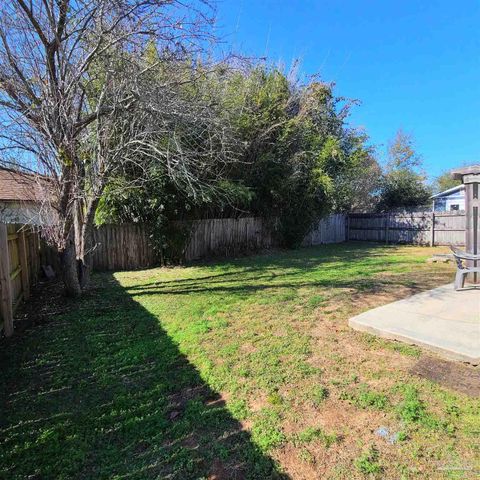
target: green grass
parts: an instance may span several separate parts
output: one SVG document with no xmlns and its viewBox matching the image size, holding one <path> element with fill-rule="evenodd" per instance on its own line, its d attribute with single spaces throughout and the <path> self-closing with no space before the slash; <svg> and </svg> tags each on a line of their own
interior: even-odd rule
<svg viewBox="0 0 480 480">
<path fill-rule="evenodd" d="M 355 460 L 355 465 L 360 472 L 365 475 L 372 476 L 376 476 L 381 473 L 383 469 L 380 463 L 378 462 L 379 458 L 379 452 L 373 445 L 365 452 Z"/>
<path fill-rule="evenodd" d="M 295 445 L 307 444 L 315 441 L 319 441 L 323 443 L 327 448 L 339 440 L 338 436 L 335 434 L 328 434 L 324 432 L 321 428 L 315 427 L 308 427 L 294 436 L 292 440 Z"/>
<path fill-rule="evenodd" d="M 340 395 L 340 399 L 348 401 L 359 408 L 365 409 L 368 408 L 374 408 L 379 410 L 383 410 L 387 407 L 388 403 L 388 398 L 385 394 L 369 390 L 367 386 L 363 385 L 358 391 L 353 393 L 347 392 L 342 392 Z"/>
<path fill-rule="evenodd" d="M 296 461 L 310 478 L 356 478 L 380 474 L 385 478 L 399 478 L 399 471 L 411 478 L 436 478 L 438 464 L 461 460 L 473 466 L 478 438 L 478 400 L 450 392 L 437 385 L 410 375 L 408 368 L 422 354 L 422 350 L 350 331 L 346 322 L 351 315 L 395 298 L 451 280 L 451 266 L 425 263 L 434 249 L 346 244 L 263 255 L 189 267 L 94 275 L 94 289 L 78 302 L 62 302 L 61 312 L 1 345 L 0 478 L 110 479 L 163 478 L 181 479 L 222 478 L 282 478 Z M 391 447 L 372 433 L 383 424 L 401 433 L 402 441 Z M 287 462 L 284 452 L 296 452 Z"/>
</svg>

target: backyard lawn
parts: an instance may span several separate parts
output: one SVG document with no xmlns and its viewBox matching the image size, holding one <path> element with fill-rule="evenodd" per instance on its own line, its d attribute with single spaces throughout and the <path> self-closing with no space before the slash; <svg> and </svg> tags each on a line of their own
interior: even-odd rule
<svg viewBox="0 0 480 480">
<path fill-rule="evenodd" d="M 94 288 L 78 302 L 62 300 L 52 286 L 43 292 L 45 302 L 29 313 L 35 321 L 34 325 L 1 345 L 0 479 L 150 479 L 232 479 L 239 478 L 346 479 L 477 478 L 480 453 L 480 400 L 411 373 L 419 362 L 437 360 L 418 348 L 351 331 L 347 322 L 353 314 L 452 281 L 453 266 L 425 262 L 438 248 L 378 246 L 366 244 L 344 244 L 273 253 L 185 268 L 158 269 L 94 275 Z"/>
</svg>

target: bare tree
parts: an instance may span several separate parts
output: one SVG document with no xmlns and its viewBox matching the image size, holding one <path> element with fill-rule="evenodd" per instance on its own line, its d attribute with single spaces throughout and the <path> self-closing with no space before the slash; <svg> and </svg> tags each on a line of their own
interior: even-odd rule
<svg viewBox="0 0 480 480">
<path fill-rule="evenodd" d="M 234 155 L 225 138 L 225 127 L 210 114 L 208 100 L 192 110 L 187 98 L 181 98 L 173 85 L 192 80 L 184 75 L 190 70 L 185 67 L 211 39 L 212 9 L 205 1 L 148 0 L 12 0 L 4 5 L 0 20 L 0 136 L 1 162 L 18 164 L 49 178 L 49 192 L 44 201 L 54 210 L 56 222 L 43 232 L 61 253 L 66 292 L 74 296 L 79 295 L 88 282 L 92 231 L 96 207 L 109 179 L 130 163 L 142 167 L 146 159 L 162 162 L 175 180 L 201 194 L 201 175 L 219 153 L 226 161 Z M 153 45 L 159 54 L 155 61 L 147 61 L 144 54 L 148 45 Z M 160 67 L 168 73 L 161 83 L 151 72 Z M 173 77 L 174 65 L 183 65 L 182 77 Z M 188 135 L 182 125 L 188 125 Z"/>
</svg>

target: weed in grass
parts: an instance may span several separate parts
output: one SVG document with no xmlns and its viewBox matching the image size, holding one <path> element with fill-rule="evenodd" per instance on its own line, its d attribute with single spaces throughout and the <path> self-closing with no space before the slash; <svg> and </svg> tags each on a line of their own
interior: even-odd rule
<svg viewBox="0 0 480 480">
<path fill-rule="evenodd" d="M 435 429 L 440 426 L 440 422 L 430 414 L 428 413 L 424 402 L 420 398 L 417 389 L 411 385 L 405 385 L 401 388 L 403 395 L 403 401 L 398 406 L 398 416 L 406 423 L 418 423 L 428 428 Z"/>
<path fill-rule="evenodd" d="M 228 358 L 231 357 L 239 351 L 240 345 L 239 343 L 231 343 L 222 348 L 221 351 L 222 356 L 224 356 Z"/>
<path fill-rule="evenodd" d="M 426 413 L 426 409 L 423 401 L 419 400 L 418 393 L 415 388 L 408 386 L 404 391 L 404 400 L 400 404 L 398 408 L 398 412 L 401 419 L 407 423 L 412 423 L 421 421 L 425 417 Z"/>
<path fill-rule="evenodd" d="M 210 322 L 211 323 L 212 329 L 217 329 L 215 330 L 223 329 L 227 328 L 229 325 L 229 321 L 223 318 L 218 318 Z"/>
<path fill-rule="evenodd" d="M 397 342 L 390 342 L 386 341 L 385 344 L 387 349 L 389 349 L 402 354 L 403 355 L 412 357 L 419 358 L 421 354 L 421 350 L 417 347 Z"/>
<path fill-rule="evenodd" d="M 357 374 L 353 373 L 343 378 L 336 378 L 331 380 L 331 384 L 334 386 L 344 387 L 349 385 L 358 383 L 360 379 L 359 378 Z"/>
<path fill-rule="evenodd" d="M 307 304 L 310 308 L 316 308 L 325 303 L 326 299 L 326 297 L 322 295 L 313 295 L 308 299 Z"/>
<path fill-rule="evenodd" d="M 277 392 L 273 392 L 268 395 L 267 400 L 271 405 L 278 406 L 283 404 L 284 402 L 284 400 L 282 396 Z"/>
<path fill-rule="evenodd" d="M 240 377 L 246 378 L 250 377 L 252 372 L 248 366 L 245 366 L 241 365 L 241 366 L 237 368 L 237 372 Z"/>
<path fill-rule="evenodd" d="M 324 386 L 316 385 L 307 393 L 307 399 L 311 402 L 313 406 L 317 408 L 328 398 L 329 394 L 329 390 Z"/>
<path fill-rule="evenodd" d="M 380 474 L 383 470 L 382 466 L 379 462 L 379 453 L 375 446 L 371 446 L 369 449 L 356 459 L 354 463 L 356 467 L 362 474 L 367 475 L 376 475 Z"/>
<path fill-rule="evenodd" d="M 412 472 L 411 473 L 411 469 L 408 466 L 403 464 L 399 464 L 398 466 L 397 464 L 397 469 L 399 476 L 399 480 L 409 480 L 410 477 Z"/>
<path fill-rule="evenodd" d="M 445 410 L 447 414 L 455 418 L 461 417 L 460 416 L 460 410 L 458 406 L 454 404 L 447 404 Z"/>
<path fill-rule="evenodd" d="M 247 419 L 250 415 L 250 413 L 247 402 L 243 399 L 233 399 L 228 402 L 227 406 L 233 417 L 238 420 L 243 420 Z"/>
<path fill-rule="evenodd" d="M 307 444 L 313 441 L 317 440 L 321 442 L 326 448 L 328 448 L 339 440 L 339 438 L 336 434 L 332 433 L 329 434 L 324 432 L 321 428 L 311 427 L 307 427 L 307 428 L 293 436 L 292 440 L 295 445 Z"/>
<path fill-rule="evenodd" d="M 403 355 L 412 357 L 417 358 L 421 356 L 421 351 L 418 347 L 395 341 L 383 339 L 367 333 L 359 334 L 359 338 L 367 345 L 371 348 L 376 349 L 381 349 L 381 348 L 397 352 Z"/>
<path fill-rule="evenodd" d="M 384 394 L 365 389 L 362 389 L 357 398 L 357 405 L 362 408 L 366 408 L 371 407 L 380 410 L 384 410 L 388 403 L 388 399 Z"/>
<path fill-rule="evenodd" d="M 297 434 L 295 438 L 295 442 L 298 443 L 309 443 L 313 440 L 321 437 L 323 434 L 322 430 L 319 428 L 311 427 L 307 427 L 307 428 Z"/>
<path fill-rule="evenodd" d="M 309 464 L 314 464 L 315 462 L 315 458 L 313 454 L 308 450 L 306 448 L 302 448 L 299 453 L 299 459 Z"/>
<path fill-rule="evenodd" d="M 321 368 L 315 367 L 306 362 L 299 362 L 297 365 L 297 369 L 299 374 L 301 378 L 307 378 L 316 375 L 320 375 L 322 372 Z"/>
<path fill-rule="evenodd" d="M 372 408 L 380 410 L 384 410 L 388 404 L 388 399 L 385 394 L 379 393 L 368 389 L 368 386 L 362 385 L 358 392 L 342 392 L 340 395 L 340 399 L 349 401 L 349 402 L 358 407 L 364 409 L 368 408 Z"/>
<path fill-rule="evenodd" d="M 281 302 L 289 302 L 294 300 L 297 299 L 298 295 L 296 290 L 292 290 L 290 291 L 286 291 L 281 293 L 276 296 L 276 301 Z"/>
<path fill-rule="evenodd" d="M 286 438 L 281 428 L 281 417 L 277 412 L 270 408 L 262 408 L 255 417 L 252 429 L 252 438 L 262 451 L 267 451 L 274 447 L 278 447 L 284 442 Z"/>
</svg>

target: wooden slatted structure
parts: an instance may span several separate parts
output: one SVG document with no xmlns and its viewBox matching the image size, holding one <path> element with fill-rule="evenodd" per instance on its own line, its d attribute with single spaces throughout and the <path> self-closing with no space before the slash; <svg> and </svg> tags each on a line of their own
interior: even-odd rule
<svg viewBox="0 0 480 480">
<path fill-rule="evenodd" d="M 185 260 L 188 261 L 196 260 L 207 257 L 220 256 L 226 257 L 249 251 L 254 251 L 259 249 L 272 247 L 274 243 L 274 237 L 272 233 L 272 228 L 264 221 L 260 218 L 250 217 L 244 217 L 236 219 L 231 218 L 219 219 L 209 219 L 196 221 L 192 223 L 191 236 L 185 251 Z"/>
<path fill-rule="evenodd" d="M 425 245 L 465 245 L 465 212 L 437 212 L 425 211 L 423 212 L 395 212 L 376 214 L 372 213 L 360 214 L 349 214 L 348 219 L 348 239 L 352 240 Z"/>
<path fill-rule="evenodd" d="M 309 232 L 302 243 L 302 246 L 313 246 L 322 244 L 339 243 L 346 241 L 347 230 L 346 227 L 346 215 L 342 214 L 334 214 L 320 220 L 316 223 L 310 233 Z"/>
<path fill-rule="evenodd" d="M 27 300 L 30 295 L 30 287 L 36 284 L 40 270 L 40 242 L 38 233 L 31 229 L 21 225 L 13 224 L 0 224 L 0 326 L 6 336 L 10 336 L 13 332 L 13 316 L 16 309 L 22 300 Z"/>
<path fill-rule="evenodd" d="M 143 225 L 137 224 L 120 224 L 118 225 L 106 225 L 94 230 L 93 268 L 98 271 L 125 270 L 145 268 L 155 265 L 156 261 L 156 257 L 153 249 L 149 241 L 147 230 Z"/>
<path fill-rule="evenodd" d="M 243 217 L 241 218 L 209 219 L 195 221 L 190 224 L 190 238 L 185 248 L 184 255 L 184 260 L 188 262 L 204 258 L 217 257 L 227 257 L 239 254 L 278 246 L 278 241 L 275 232 L 275 222 L 264 220 L 258 217 Z M 93 255 L 93 266 L 96 271 L 109 270 L 124 270 L 140 268 L 147 268 L 156 264 L 157 259 L 150 242 L 147 230 L 142 224 L 121 224 L 119 225 L 105 225 L 95 230 L 94 236 L 95 244 Z M 306 237 L 302 245 L 309 246 L 327 243 L 338 243 L 346 240 L 345 215 L 337 214 L 320 220 Z"/>
</svg>

